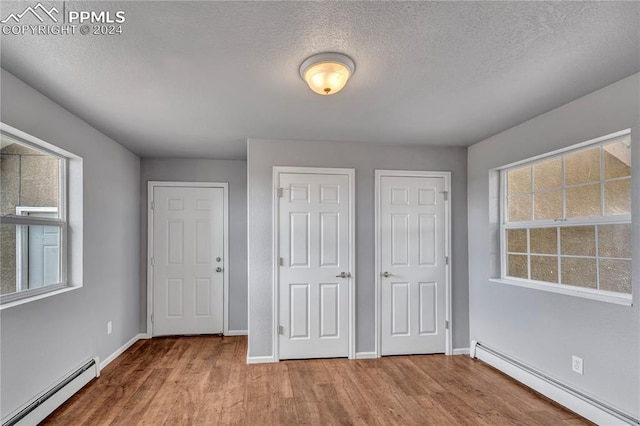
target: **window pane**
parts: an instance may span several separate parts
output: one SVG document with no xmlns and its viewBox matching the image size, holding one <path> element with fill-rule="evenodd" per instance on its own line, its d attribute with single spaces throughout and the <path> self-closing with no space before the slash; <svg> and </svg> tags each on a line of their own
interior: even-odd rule
<svg viewBox="0 0 640 426">
<path fill-rule="evenodd" d="M 538 220 L 545 219 L 561 219 L 563 215 L 562 191 L 550 191 L 552 192 L 536 193 L 534 196 L 535 204 L 534 219 Z"/>
<path fill-rule="evenodd" d="M 596 255 L 595 242 L 595 231 L 594 226 L 581 226 L 579 227 L 564 227 L 560 228 L 561 249 L 561 254 L 566 255 L 595 256 Z"/>
<path fill-rule="evenodd" d="M 603 146 L 603 153 L 604 173 L 606 179 L 631 176 L 631 151 L 628 135 L 624 141 L 614 143 Z"/>
<path fill-rule="evenodd" d="M 597 288 L 596 279 L 597 271 L 595 258 L 574 258 L 562 257 L 561 262 L 561 279 L 563 284 L 592 288 Z"/>
<path fill-rule="evenodd" d="M 535 256 L 531 255 L 531 279 L 541 281 L 556 283 L 558 282 L 558 259 L 554 256 Z"/>
<path fill-rule="evenodd" d="M 534 165 L 534 191 L 544 190 L 545 189 L 558 188 L 562 186 L 562 158 L 559 157 L 554 159 L 542 162 Z"/>
<path fill-rule="evenodd" d="M 600 184 L 599 184 L 568 188 L 566 190 L 566 218 L 579 217 L 584 217 L 601 216 L 601 201 Z"/>
<path fill-rule="evenodd" d="M 600 179 L 600 147 L 597 147 L 577 152 L 565 156 L 565 185 L 571 185 L 599 181 Z"/>
<path fill-rule="evenodd" d="M 631 294 L 632 290 L 631 275 L 631 260 L 622 260 L 600 259 L 600 289 L 604 290 Z"/>
<path fill-rule="evenodd" d="M 527 251 L 527 229 L 511 229 L 507 231 L 507 252 L 526 253 Z"/>
<path fill-rule="evenodd" d="M 2 201 L 0 207 L 0 214 L 19 214 L 16 208 L 20 206 L 39 207 L 58 207 L 58 186 L 60 159 L 25 146 L 3 135 L 0 152 L 0 164 L 1 170 L 0 189 Z"/>
<path fill-rule="evenodd" d="M 509 197 L 508 202 L 508 221 L 512 222 L 521 221 L 527 221 L 531 220 L 531 207 L 532 209 L 531 194 L 525 195 L 518 195 L 520 196 Z"/>
<path fill-rule="evenodd" d="M 528 263 L 526 255 L 507 255 L 508 262 L 508 266 L 507 271 L 508 276 L 522 278 L 528 278 L 528 268 L 527 263 Z"/>
<path fill-rule="evenodd" d="M 632 258 L 631 233 L 631 224 L 617 224 L 613 225 L 598 225 L 598 253 L 600 257 L 607 257 L 628 258 Z"/>
<path fill-rule="evenodd" d="M 507 174 L 508 195 L 514 194 L 531 192 L 531 165 L 520 169 L 509 170 Z"/>
<path fill-rule="evenodd" d="M 605 182 L 605 215 L 613 215 L 630 214 L 631 210 L 631 178 L 621 180 Z"/>
<path fill-rule="evenodd" d="M 530 231 L 530 247 L 531 253 L 550 254 L 557 254 L 557 228 L 532 228 Z"/>
<path fill-rule="evenodd" d="M 0 247 L 2 251 L 1 282 L 0 288 L 3 294 L 11 293 L 60 283 L 60 228 L 44 226 L 2 225 Z"/>
</svg>

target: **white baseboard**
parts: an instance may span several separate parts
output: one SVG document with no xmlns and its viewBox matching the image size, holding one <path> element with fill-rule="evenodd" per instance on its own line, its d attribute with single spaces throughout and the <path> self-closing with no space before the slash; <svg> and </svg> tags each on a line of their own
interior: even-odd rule
<svg viewBox="0 0 640 426">
<path fill-rule="evenodd" d="M 472 342 L 473 350 L 472 355 L 492 366 L 561 405 L 597 424 L 606 425 L 640 424 L 640 420 L 634 418 L 592 398 L 585 395 L 558 381 L 549 378 L 540 372 L 515 360 L 511 360 L 507 356 L 476 342 Z"/>
<path fill-rule="evenodd" d="M 227 336 L 243 336 L 248 335 L 248 330 L 227 330 L 229 331 L 224 334 Z"/>
<path fill-rule="evenodd" d="M 247 364 L 251 364 L 270 363 L 274 363 L 275 361 L 273 356 L 256 356 L 250 357 L 252 356 L 247 356 Z"/>
<path fill-rule="evenodd" d="M 150 337 L 145 333 L 141 333 L 136 335 L 130 340 L 123 345 L 114 352 L 100 363 L 100 370 L 104 369 L 104 368 L 119 356 L 140 339 L 146 339 Z"/>
<path fill-rule="evenodd" d="M 470 353 L 470 348 L 457 348 L 453 349 L 452 355 L 469 355 Z"/>
<path fill-rule="evenodd" d="M 372 359 L 377 358 L 377 356 L 376 352 L 356 352 L 355 357 L 355 359 Z"/>
</svg>

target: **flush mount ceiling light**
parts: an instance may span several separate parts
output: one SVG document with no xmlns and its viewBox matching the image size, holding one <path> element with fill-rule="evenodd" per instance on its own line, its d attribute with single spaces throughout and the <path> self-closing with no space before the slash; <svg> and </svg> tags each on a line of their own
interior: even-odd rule
<svg viewBox="0 0 640 426">
<path fill-rule="evenodd" d="M 344 54 L 336 53 L 319 53 L 308 58 L 300 65 L 300 74 L 302 78 L 308 85 L 311 90 L 320 95 L 331 95 L 336 93 L 343 89 L 348 80 L 355 71 L 355 64 L 353 60 Z"/>
</svg>

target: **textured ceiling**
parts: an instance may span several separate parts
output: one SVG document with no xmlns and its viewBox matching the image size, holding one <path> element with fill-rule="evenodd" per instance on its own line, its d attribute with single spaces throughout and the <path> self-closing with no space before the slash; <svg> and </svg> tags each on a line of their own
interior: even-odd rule
<svg viewBox="0 0 640 426">
<path fill-rule="evenodd" d="M 141 156 L 246 158 L 246 138 L 306 139 L 467 146 L 634 73 L 640 70 L 640 2 L 177 2 L 132 2 L 73 2 L 74 9 L 123 10 L 127 13 L 122 36 L 1 36 L 1 66 Z M 355 59 L 357 71 L 343 92 L 326 98 L 313 94 L 299 77 L 298 66 L 307 56 L 324 51 L 341 51 Z M 2 2 L 2 17 L 31 3 Z"/>
</svg>

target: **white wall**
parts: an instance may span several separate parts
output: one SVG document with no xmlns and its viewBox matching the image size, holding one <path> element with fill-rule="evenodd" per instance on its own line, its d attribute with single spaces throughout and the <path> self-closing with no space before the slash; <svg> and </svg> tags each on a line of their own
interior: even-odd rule
<svg viewBox="0 0 640 426">
<path fill-rule="evenodd" d="M 298 166 L 355 168 L 356 235 L 356 352 L 374 352 L 374 169 L 452 171 L 452 234 L 453 348 L 469 348 L 468 327 L 466 168 L 466 148 L 440 148 L 413 146 L 379 145 L 368 143 L 248 140 L 249 254 L 249 356 L 272 356 L 272 323 L 272 166 Z"/>
<path fill-rule="evenodd" d="M 195 159 L 152 159 L 144 158 L 141 162 L 140 197 L 140 230 L 141 252 L 140 264 L 141 272 L 141 284 L 140 329 L 145 330 L 147 326 L 146 318 L 147 310 L 147 271 L 146 267 L 147 251 L 147 182 L 151 180 L 199 182 L 229 182 L 229 323 L 229 331 L 247 331 L 247 195 L 247 161 Z"/>
<path fill-rule="evenodd" d="M 496 229 L 490 229 L 489 208 L 489 171 L 494 168 L 628 128 L 632 129 L 633 204 L 632 208 L 634 238 L 640 234 L 640 175 L 639 116 L 640 74 L 636 74 L 472 146 L 468 150 L 469 260 L 470 282 L 470 325 L 471 339 L 481 341 L 570 385 L 638 417 L 640 413 L 640 286 L 639 280 L 640 238 L 633 239 L 633 306 L 629 307 L 491 282 L 491 250 L 495 249 Z M 571 355 L 584 358 L 584 375 L 574 374 L 571 369 Z"/>
<path fill-rule="evenodd" d="M 138 157 L 10 74 L 2 69 L 0 81 L 1 121 L 82 157 L 84 162 L 84 286 L 80 289 L 0 311 L 1 414 L 3 418 L 85 361 L 96 355 L 103 360 L 139 333 L 139 200 L 140 162 Z M 113 334 L 106 335 L 106 322 L 113 320 Z"/>
</svg>

